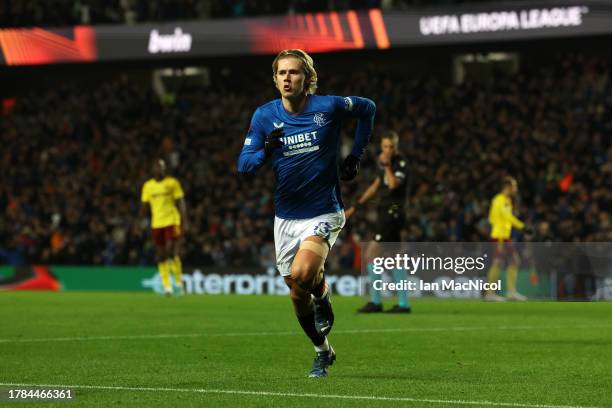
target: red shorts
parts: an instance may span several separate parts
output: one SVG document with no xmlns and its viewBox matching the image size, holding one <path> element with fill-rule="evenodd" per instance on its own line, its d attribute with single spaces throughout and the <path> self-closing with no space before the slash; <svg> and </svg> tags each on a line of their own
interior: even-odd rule
<svg viewBox="0 0 612 408">
<path fill-rule="evenodd" d="M 514 242 L 510 239 L 492 239 L 491 242 L 495 243 L 495 247 L 493 255 L 493 259 L 499 259 L 497 258 L 506 259 L 511 259 L 517 252 L 516 247 L 515 249 Z"/>
<path fill-rule="evenodd" d="M 159 228 L 153 228 L 151 232 L 152 234 L 152 241 L 156 247 L 165 247 L 167 242 L 176 241 L 180 236 L 180 226 L 176 225 L 172 225 L 167 227 Z"/>
</svg>

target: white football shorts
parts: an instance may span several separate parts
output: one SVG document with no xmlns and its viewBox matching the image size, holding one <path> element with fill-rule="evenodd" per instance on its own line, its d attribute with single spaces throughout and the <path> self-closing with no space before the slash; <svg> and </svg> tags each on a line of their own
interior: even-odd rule
<svg viewBox="0 0 612 408">
<path fill-rule="evenodd" d="M 277 268 L 282 276 L 289 276 L 292 262 L 299 249 L 300 245 L 304 239 L 310 236 L 318 236 L 326 239 L 331 250 L 346 220 L 343 209 L 339 212 L 325 214 L 309 219 L 300 219 L 292 220 L 275 217 L 274 226 L 274 234 Z"/>
</svg>

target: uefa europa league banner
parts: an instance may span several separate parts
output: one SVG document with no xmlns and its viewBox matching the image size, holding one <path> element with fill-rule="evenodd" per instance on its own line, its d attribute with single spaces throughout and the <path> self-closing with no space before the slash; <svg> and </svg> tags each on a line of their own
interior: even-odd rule
<svg viewBox="0 0 612 408">
<path fill-rule="evenodd" d="M 166 59 L 267 54 L 274 54 L 285 48 L 301 48 L 311 53 L 336 51 L 444 44 L 592 36 L 612 33 L 612 5 L 603 1 L 585 0 L 574 2 L 562 1 L 550 2 L 490 3 L 435 7 L 423 7 L 397 12 L 383 12 L 377 9 L 250 18 L 171 22 L 157 24 L 81 26 L 58 28 L 37 28 L 0 29 L 0 65 L 32 65 L 77 62 Z"/>
</svg>

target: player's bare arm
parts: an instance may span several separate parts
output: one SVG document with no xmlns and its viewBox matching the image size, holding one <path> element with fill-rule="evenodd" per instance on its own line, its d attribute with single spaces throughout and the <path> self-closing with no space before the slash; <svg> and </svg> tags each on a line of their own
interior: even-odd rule
<svg viewBox="0 0 612 408">
<path fill-rule="evenodd" d="M 379 188 L 380 184 L 380 178 L 376 177 L 373 181 L 368 187 L 362 194 L 357 201 L 356 204 L 345 210 L 346 217 L 348 218 L 352 216 L 359 207 L 363 205 L 373 197 L 375 196 Z"/>
</svg>

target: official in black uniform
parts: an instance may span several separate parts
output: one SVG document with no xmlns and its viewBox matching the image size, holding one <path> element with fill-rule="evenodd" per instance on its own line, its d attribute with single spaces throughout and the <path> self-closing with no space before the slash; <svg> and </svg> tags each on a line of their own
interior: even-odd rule
<svg viewBox="0 0 612 408">
<path fill-rule="evenodd" d="M 381 152 L 378 157 L 379 172 L 376 178 L 359 198 L 356 204 L 345 211 L 347 219 L 368 201 L 378 195 L 379 200 L 377 208 L 378 218 L 372 241 L 367 245 L 366 256 L 369 277 L 371 281 L 380 278 L 373 271 L 372 259 L 381 254 L 381 247 L 379 242 L 401 242 L 401 231 L 405 223 L 404 205 L 406 200 L 407 180 L 407 160 L 398 152 L 398 134 L 390 129 L 382 134 L 380 145 Z M 364 313 L 383 312 L 383 307 L 379 292 L 371 286 L 370 291 L 371 301 L 357 311 Z M 388 312 L 393 313 L 410 313 L 411 309 L 408 300 L 406 291 L 397 291 L 398 299 L 398 304 L 394 305 Z M 406 271 L 396 269 L 393 273 L 395 282 L 406 279 Z"/>
</svg>

